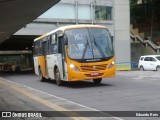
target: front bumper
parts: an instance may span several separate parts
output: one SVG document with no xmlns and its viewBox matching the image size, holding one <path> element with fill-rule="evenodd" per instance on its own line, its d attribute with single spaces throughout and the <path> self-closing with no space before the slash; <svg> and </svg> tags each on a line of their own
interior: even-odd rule
<svg viewBox="0 0 160 120">
<path fill-rule="evenodd" d="M 115 67 L 111 67 L 113 68 L 99 71 L 90 71 L 86 72 L 78 71 L 71 70 L 68 74 L 68 81 L 72 81 L 87 80 L 99 78 L 107 78 L 114 77 L 116 73 L 115 72 Z"/>
</svg>

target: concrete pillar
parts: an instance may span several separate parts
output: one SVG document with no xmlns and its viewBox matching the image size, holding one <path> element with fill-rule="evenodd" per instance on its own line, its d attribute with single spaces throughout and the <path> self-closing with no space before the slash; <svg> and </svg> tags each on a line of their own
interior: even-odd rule
<svg viewBox="0 0 160 120">
<path fill-rule="evenodd" d="M 130 7 L 129 0 L 114 0 L 114 12 L 115 34 L 114 41 L 115 39 L 115 52 L 116 56 L 117 70 L 130 70 L 131 68 L 131 56 L 130 39 Z"/>
</svg>

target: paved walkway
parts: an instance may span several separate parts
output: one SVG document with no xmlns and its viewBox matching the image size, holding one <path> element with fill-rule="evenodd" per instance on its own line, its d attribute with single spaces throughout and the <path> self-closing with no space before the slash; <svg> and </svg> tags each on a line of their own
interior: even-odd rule
<svg viewBox="0 0 160 120">
<path fill-rule="evenodd" d="M 87 106 L 80 105 L 62 98 L 59 98 L 53 95 L 51 95 L 35 89 L 19 84 L 10 81 L 2 78 L 0 76 L 0 108 L 1 114 L 0 119 L 9 120 L 7 119 L 16 120 L 40 120 L 38 119 L 45 120 L 51 119 L 56 120 L 71 120 L 69 119 L 78 120 L 88 120 L 92 119 L 95 120 L 99 119 L 101 120 L 105 119 L 110 120 L 121 120 L 120 118 L 114 117 L 109 117 L 105 118 L 101 117 L 100 118 L 96 117 L 92 118 L 82 117 L 76 112 L 65 112 L 68 111 L 92 111 L 94 110 L 86 107 Z M 60 117 L 57 117 L 54 113 L 56 112 L 56 114 L 60 115 Z M 58 113 L 55 111 L 60 111 Z M 7 117 L 10 116 L 12 117 Z M 66 116 L 68 117 L 63 117 Z M 74 117 L 77 116 L 79 117 Z"/>
</svg>

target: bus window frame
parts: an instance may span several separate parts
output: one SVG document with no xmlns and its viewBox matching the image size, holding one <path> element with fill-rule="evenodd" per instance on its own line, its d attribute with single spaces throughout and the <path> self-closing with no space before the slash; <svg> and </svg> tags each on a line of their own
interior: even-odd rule
<svg viewBox="0 0 160 120">
<path fill-rule="evenodd" d="M 109 31 L 107 28 L 102 28 L 106 30 L 110 38 L 112 46 L 113 54 L 112 56 L 100 58 L 86 59 L 77 59 L 71 58 L 68 54 L 68 50 L 64 51 L 67 53 L 65 53 L 67 57 L 71 60 L 82 63 L 82 62 L 85 63 L 93 62 L 97 62 L 102 61 L 100 62 L 106 61 L 112 59 L 115 55 L 115 54 L 112 41 L 110 32 Z M 69 28 L 71 29 L 66 29 L 64 32 L 64 37 L 66 34 L 67 38 L 67 44 L 66 44 L 68 47 L 68 37 L 66 33 L 67 30 L 76 29 L 78 28 Z"/>
<path fill-rule="evenodd" d="M 42 40 L 40 39 L 36 41 L 34 41 L 34 44 L 33 55 L 36 56 L 42 55 Z"/>
<path fill-rule="evenodd" d="M 42 55 L 46 56 L 47 54 L 48 56 L 48 51 L 49 53 L 48 48 L 48 37 L 46 37 L 42 39 Z M 45 48 L 44 46 L 45 44 Z"/>
<path fill-rule="evenodd" d="M 50 35 L 49 44 L 49 53 L 52 54 L 57 54 L 58 52 L 58 48 L 55 49 L 55 47 L 58 47 L 57 42 L 57 35 L 58 34 L 54 33 Z M 54 43 L 53 40 L 53 36 L 55 36 Z"/>
</svg>

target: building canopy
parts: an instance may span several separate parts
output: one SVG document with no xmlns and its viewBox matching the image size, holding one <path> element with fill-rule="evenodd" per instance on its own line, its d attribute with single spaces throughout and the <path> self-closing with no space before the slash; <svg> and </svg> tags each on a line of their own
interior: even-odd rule
<svg viewBox="0 0 160 120">
<path fill-rule="evenodd" d="M 43 13 L 60 1 L 61 0 L 0 0 L 0 43 L 7 39 L 17 31 L 23 27 L 25 27 L 26 24 L 31 22 Z"/>
</svg>

